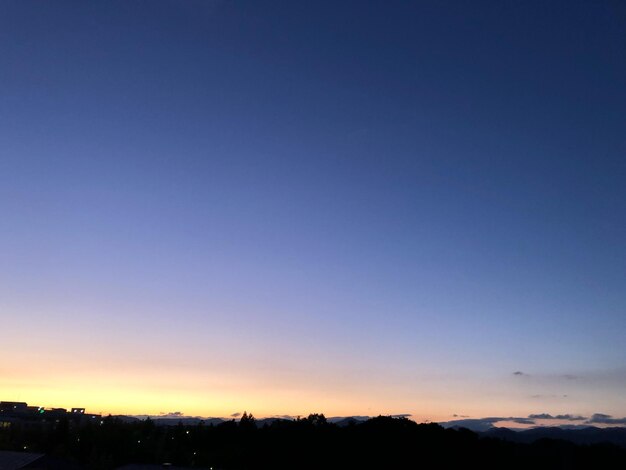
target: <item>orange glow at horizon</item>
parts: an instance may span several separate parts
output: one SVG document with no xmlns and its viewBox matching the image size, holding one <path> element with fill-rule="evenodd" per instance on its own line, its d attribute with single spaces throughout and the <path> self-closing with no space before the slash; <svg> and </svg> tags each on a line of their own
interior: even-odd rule
<svg viewBox="0 0 626 470">
<path fill-rule="evenodd" d="M 48 407 L 85 407 L 88 412 L 105 414 L 154 415 L 181 412 L 186 416 L 227 417 L 245 410 L 259 417 L 284 415 L 303 416 L 318 411 L 328 416 L 368 416 L 409 414 L 416 422 L 454 420 L 449 403 L 458 402 L 458 392 L 450 396 L 450 391 L 435 384 L 408 392 L 382 384 L 355 384 L 345 388 L 336 376 L 326 384 L 295 380 L 289 384 L 283 383 L 274 385 L 258 376 L 227 374 L 200 376 L 192 370 L 129 369 L 113 371 L 96 371 L 78 367 L 58 371 L 40 363 L 32 364 L 18 372 L 17 368 L 5 372 L 0 380 L 1 400 L 26 402 L 30 404 Z M 466 390 L 464 394 L 467 403 L 475 402 L 467 408 L 474 416 L 500 414 L 512 404 L 503 401 L 498 407 L 486 400 L 472 399 Z"/>
</svg>

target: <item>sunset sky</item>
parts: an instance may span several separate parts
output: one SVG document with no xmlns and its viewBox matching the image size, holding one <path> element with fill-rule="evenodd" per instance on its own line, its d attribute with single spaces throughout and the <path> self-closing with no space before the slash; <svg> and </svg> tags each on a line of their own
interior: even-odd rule
<svg viewBox="0 0 626 470">
<path fill-rule="evenodd" d="M 0 397 L 48 406 L 83 406 L 90 412 L 226 416 L 246 410 L 258 416 L 409 414 L 417 420 L 447 421 L 463 417 L 523 417 L 540 413 L 626 417 L 626 5 L 619 1 L 278 1 L 146 0 L 76 1 L 6 0 L 0 6 Z"/>
</svg>

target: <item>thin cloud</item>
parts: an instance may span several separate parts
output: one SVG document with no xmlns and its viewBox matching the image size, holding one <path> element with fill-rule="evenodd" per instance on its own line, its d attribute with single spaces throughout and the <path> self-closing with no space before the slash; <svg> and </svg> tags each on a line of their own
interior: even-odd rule
<svg viewBox="0 0 626 470">
<path fill-rule="evenodd" d="M 571 413 L 554 415 L 547 413 L 538 413 L 528 415 L 528 417 L 499 417 L 469 418 L 459 419 L 438 423 L 445 428 L 466 428 L 476 432 L 485 432 L 496 427 L 499 422 L 515 422 L 513 423 L 529 426 L 537 426 L 537 420 L 567 421 L 580 424 L 563 424 L 559 426 L 563 428 L 582 427 L 589 425 L 600 424 L 618 426 L 626 426 L 626 417 L 620 418 L 615 418 L 611 415 L 600 413 L 595 413 L 589 418 L 580 415 L 570 414 Z M 455 414 L 454 417 L 462 418 Z"/>
<path fill-rule="evenodd" d="M 517 424 L 528 425 L 535 425 L 536 423 L 533 419 L 522 417 L 486 417 L 484 418 L 475 418 L 454 420 L 446 422 L 440 422 L 439 424 L 446 428 L 457 427 L 463 427 L 478 432 L 484 432 L 494 428 L 496 423 L 503 422 L 513 422 Z"/>
<path fill-rule="evenodd" d="M 508 418 L 510 419 L 505 419 L 505 421 L 511 421 L 517 423 L 517 424 L 532 425 L 536 424 L 534 420 L 530 418 Z"/>
<path fill-rule="evenodd" d="M 173 412 L 161 412 L 158 417 L 166 418 L 170 418 L 183 417 L 184 415 L 184 413 L 180 411 L 175 411 Z"/>
<path fill-rule="evenodd" d="M 589 418 L 578 415 L 566 414 L 553 415 L 546 413 L 541 413 L 539 414 L 531 414 L 527 417 L 531 419 L 554 420 L 579 421 L 583 421 Z"/>
<path fill-rule="evenodd" d="M 235 418 L 236 418 L 242 415 L 241 414 L 240 412 L 235 412 L 237 413 L 233 413 L 229 416 Z"/>
<path fill-rule="evenodd" d="M 566 394 L 561 395 L 553 394 L 533 394 L 535 395 L 531 395 L 531 398 L 537 399 L 552 398 L 566 398 L 569 396 Z"/>
<path fill-rule="evenodd" d="M 586 424 L 600 424 L 621 425 L 626 425 L 626 417 L 620 418 L 614 418 L 610 415 L 599 413 L 597 413 L 592 415 L 590 419 L 586 421 Z"/>
<path fill-rule="evenodd" d="M 578 421 L 582 421 L 588 418 L 579 415 L 563 414 L 560 415 L 555 415 L 555 419 L 559 420 Z"/>
<path fill-rule="evenodd" d="M 513 376 L 524 377 L 531 377 L 536 380 L 551 380 L 564 381 L 562 380 L 570 381 L 577 380 L 581 378 L 581 376 L 567 373 L 565 374 L 556 374 L 552 373 L 542 374 L 536 374 L 532 375 L 520 370 L 513 372 Z"/>
<path fill-rule="evenodd" d="M 445 422 L 438 423 L 445 428 L 454 428 L 452 427 L 466 428 L 478 432 L 483 432 L 492 429 L 495 422 L 501 421 L 501 419 L 493 418 L 476 418 L 472 419 L 466 419 L 454 420 Z"/>
</svg>

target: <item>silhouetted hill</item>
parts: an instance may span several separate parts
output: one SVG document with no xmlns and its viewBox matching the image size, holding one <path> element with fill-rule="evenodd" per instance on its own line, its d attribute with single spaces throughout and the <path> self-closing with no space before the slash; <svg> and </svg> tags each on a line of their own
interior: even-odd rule
<svg viewBox="0 0 626 470">
<path fill-rule="evenodd" d="M 447 429 L 437 424 L 418 424 L 408 419 L 380 416 L 361 421 L 357 417 L 337 419 L 333 424 L 321 414 L 312 414 L 305 418 L 259 420 L 249 419 L 219 421 L 217 426 L 206 425 L 203 419 L 192 425 L 182 424 L 184 417 L 165 417 L 166 422 L 176 421 L 176 425 L 160 425 L 153 419 L 142 420 L 107 417 L 97 421 L 89 420 L 83 425 L 72 425 L 68 419 L 37 423 L 16 421 L 0 428 L 0 449 L 14 452 L 23 450 L 78 464 L 90 469 L 108 470 L 127 465 L 161 465 L 166 462 L 178 467 L 209 468 L 225 470 L 273 470 L 422 469 L 426 468 L 449 469 L 471 468 L 507 470 L 547 469 L 554 470 L 609 468 L 625 468 L 626 448 L 607 442 L 618 442 L 623 446 L 625 430 L 621 428 L 606 429 L 592 428 L 573 430 L 547 428 L 516 432 L 504 428 L 480 434 L 465 429 Z"/>
<path fill-rule="evenodd" d="M 367 416 L 350 416 L 348 417 L 334 417 L 328 418 L 328 422 L 336 425 L 341 427 L 346 426 L 352 425 L 364 422 L 371 418 Z"/>
<path fill-rule="evenodd" d="M 272 418 L 265 418 L 256 420 L 256 423 L 257 427 L 269 426 L 282 421 L 290 421 L 289 419 L 283 418 L 278 418 L 274 417 Z"/>
<path fill-rule="evenodd" d="M 187 426 L 193 426 L 201 424 L 209 426 L 212 425 L 216 426 L 225 423 L 238 421 L 233 419 L 229 420 L 222 418 L 209 418 L 179 416 L 175 417 L 150 417 L 150 419 L 156 426 L 176 426 L 180 424 Z M 366 422 L 371 417 L 365 416 L 349 416 L 347 417 L 336 417 L 328 418 L 327 421 L 340 427 Z M 271 417 L 254 420 L 257 427 L 268 426 L 278 422 L 293 422 L 296 418 L 291 419 L 283 417 Z M 133 416 L 117 415 L 112 417 L 128 423 L 133 422 L 145 421 L 149 416 Z"/>
<path fill-rule="evenodd" d="M 134 423 L 146 421 L 149 418 L 156 426 L 175 426 L 180 425 L 193 426 L 201 424 L 208 425 L 218 425 L 224 423 L 226 420 L 219 418 L 184 417 L 186 416 L 174 417 L 158 417 L 138 416 L 114 415 L 110 417 L 126 423 Z"/>
<path fill-rule="evenodd" d="M 513 431 L 507 428 L 494 428 L 479 434 L 483 437 L 491 437 L 519 443 L 531 443 L 541 439 L 555 439 L 568 441 L 577 444 L 588 445 L 592 444 L 611 443 L 626 448 L 626 428 L 619 427 L 607 428 L 601 428 L 590 426 L 580 426 L 580 427 L 567 429 L 559 427 L 539 427 L 525 430 Z"/>
<path fill-rule="evenodd" d="M 143 419 L 137 417 L 124 415 L 111 415 L 108 417 L 114 419 L 127 423 L 139 422 Z"/>
<path fill-rule="evenodd" d="M 487 431 L 478 433 L 481 437 L 485 437 L 496 438 L 506 440 L 513 442 L 523 442 L 522 440 L 518 440 L 519 436 L 519 431 L 514 431 L 508 428 L 502 427 L 494 427 Z"/>
<path fill-rule="evenodd" d="M 180 424 L 187 426 L 195 426 L 200 424 L 209 425 L 218 425 L 224 422 L 225 420 L 218 418 L 208 418 L 186 417 L 180 417 L 176 418 L 153 418 L 152 421 L 158 426 L 176 426 Z"/>
</svg>

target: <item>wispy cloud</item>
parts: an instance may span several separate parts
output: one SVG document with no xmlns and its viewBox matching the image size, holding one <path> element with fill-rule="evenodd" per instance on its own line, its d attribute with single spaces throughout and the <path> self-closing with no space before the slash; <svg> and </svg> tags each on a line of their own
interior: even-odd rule
<svg viewBox="0 0 626 470">
<path fill-rule="evenodd" d="M 594 413 L 590 419 L 585 422 L 588 424 L 599 424 L 622 425 L 626 425 L 626 417 L 620 418 L 614 418 L 610 415 L 599 413 Z"/>
<path fill-rule="evenodd" d="M 533 419 L 524 417 L 487 417 L 483 418 L 477 418 L 461 419 L 438 423 L 446 428 L 455 427 L 464 427 L 471 430 L 479 432 L 483 432 L 493 428 L 496 423 L 503 422 L 513 422 L 517 424 L 528 425 L 535 425 L 536 423 Z"/>
<path fill-rule="evenodd" d="M 517 423 L 517 424 L 532 425 L 536 424 L 534 420 L 530 418 L 509 418 L 504 420 L 505 421 L 511 421 Z"/>
<path fill-rule="evenodd" d="M 172 418 L 183 417 L 184 415 L 184 413 L 180 411 L 175 411 L 171 412 L 161 412 L 158 416 L 158 417 L 167 418 Z"/>
<path fill-rule="evenodd" d="M 539 422 L 544 420 L 559 421 L 566 421 L 588 425 L 596 425 L 600 424 L 618 426 L 626 426 L 626 417 L 620 418 L 616 418 L 610 415 L 601 413 L 595 413 L 589 418 L 579 415 L 569 413 L 565 414 L 535 413 L 537 414 L 529 414 L 528 417 L 497 417 L 469 418 L 462 415 L 452 415 L 456 418 L 463 418 L 438 423 L 446 428 L 455 427 L 464 427 L 477 432 L 484 432 L 496 427 L 495 425 L 502 422 L 515 422 L 513 423 L 529 426 L 541 426 Z M 574 426 L 571 424 L 560 424 L 561 427 Z"/>
<path fill-rule="evenodd" d="M 519 377 L 530 377 L 536 380 L 545 381 L 543 380 L 561 381 L 565 380 L 570 381 L 581 379 L 581 376 L 569 373 L 550 373 L 532 374 L 519 370 L 515 371 L 512 375 Z"/>
<path fill-rule="evenodd" d="M 579 415 L 565 414 L 552 415 L 547 413 L 542 413 L 538 414 L 531 414 L 527 417 L 531 419 L 542 420 L 556 420 L 577 421 L 583 421 L 589 418 L 587 418 Z"/>
<path fill-rule="evenodd" d="M 161 412 L 155 415 L 130 415 L 128 416 L 143 420 L 148 419 L 182 419 L 180 420 L 189 419 L 195 419 L 199 420 L 212 419 L 214 418 L 210 418 L 198 416 L 193 416 L 187 415 L 181 411 L 173 411 L 171 412 Z"/>
</svg>

